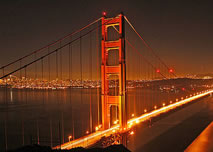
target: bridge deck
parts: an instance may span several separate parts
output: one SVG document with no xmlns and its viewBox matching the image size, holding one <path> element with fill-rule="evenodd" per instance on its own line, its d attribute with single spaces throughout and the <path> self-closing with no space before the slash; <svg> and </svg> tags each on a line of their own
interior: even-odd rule
<svg viewBox="0 0 213 152">
<path fill-rule="evenodd" d="M 212 152 L 213 150 L 213 143 L 212 145 L 213 141 L 213 122 L 211 122 L 211 124 L 199 135 L 185 151 L 186 152 Z"/>
<path fill-rule="evenodd" d="M 74 140 L 58 146 L 53 148 L 57 149 L 61 148 L 62 149 L 70 149 L 76 147 L 88 147 L 99 141 L 103 136 L 109 136 L 109 135 L 114 133 L 120 131 L 120 126 L 118 125 L 103 131 L 98 131 L 88 135 Z M 140 122 L 142 122 L 156 116 L 169 111 L 170 110 L 185 104 L 200 98 L 210 94 L 213 93 L 213 90 L 208 91 L 202 92 L 194 96 L 184 99 L 180 101 L 161 108 L 153 111 L 149 113 L 146 113 L 138 117 L 128 120 L 128 127 L 130 128 Z"/>
</svg>

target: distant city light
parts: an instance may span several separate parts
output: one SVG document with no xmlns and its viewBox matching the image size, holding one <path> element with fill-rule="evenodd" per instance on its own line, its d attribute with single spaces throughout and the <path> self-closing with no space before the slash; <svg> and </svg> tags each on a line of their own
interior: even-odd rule
<svg viewBox="0 0 213 152">
<path fill-rule="evenodd" d="M 134 133 L 134 131 L 132 131 L 131 130 L 130 135 L 133 135 Z"/>
</svg>

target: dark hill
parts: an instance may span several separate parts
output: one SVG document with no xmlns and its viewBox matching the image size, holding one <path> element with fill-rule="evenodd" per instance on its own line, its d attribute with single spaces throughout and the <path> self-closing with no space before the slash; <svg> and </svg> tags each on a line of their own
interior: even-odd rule
<svg viewBox="0 0 213 152">
<path fill-rule="evenodd" d="M 33 145 L 30 145 L 26 146 L 19 148 L 15 150 L 7 151 L 10 152 L 130 152 L 127 148 L 122 145 L 114 145 L 104 148 L 96 148 L 86 149 L 81 147 L 70 149 L 72 150 L 53 150 L 49 147 L 47 146 Z"/>
</svg>

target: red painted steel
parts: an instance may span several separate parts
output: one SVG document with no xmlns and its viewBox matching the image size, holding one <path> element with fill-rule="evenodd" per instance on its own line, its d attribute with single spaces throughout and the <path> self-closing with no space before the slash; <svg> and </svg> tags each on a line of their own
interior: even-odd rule
<svg viewBox="0 0 213 152">
<path fill-rule="evenodd" d="M 102 92 L 101 98 L 102 102 L 102 129 L 104 130 L 109 128 L 113 125 L 111 124 L 110 124 L 112 117 L 110 114 L 110 108 L 113 104 L 114 105 L 118 107 L 119 117 L 118 116 L 119 124 L 124 128 L 128 127 L 127 126 L 126 107 L 126 73 L 125 52 L 125 47 L 124 26 L 124 17 L 122 13 L 121 14 L 114 18 L 106 18 L 106 16 L 102 16 L 102 64 L 101 66 Z M 109 79 L 110 75 L 117 75 L 118 77 L 119 85 L 118 83 L 119 90 L 119 94 L 114 96 L 110 95 L 109 94 Z M 119 52 L 119 65 L 113 66 L 107 64 L 108 56 L 108 52 L 109 50 L 114 51 L 118 50 Z M 114 41 L 109 41 L 107 36 L 109 31 L 108 32 L 108 28 L 112 26 L 119 26 L 119 39 Z"/>
</svg>

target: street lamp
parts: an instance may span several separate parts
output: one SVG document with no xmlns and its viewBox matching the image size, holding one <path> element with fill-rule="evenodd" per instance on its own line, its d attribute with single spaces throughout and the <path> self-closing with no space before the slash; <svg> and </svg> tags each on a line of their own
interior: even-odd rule
<svg viewBox="0 0 213 152">
<path fill-rule="evenodd" d="M 72 138 L 71 134 L 69 137 L 68 135 L 68 139 L 70 142 Z"/>
</svg>

